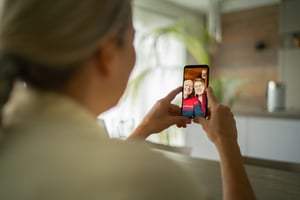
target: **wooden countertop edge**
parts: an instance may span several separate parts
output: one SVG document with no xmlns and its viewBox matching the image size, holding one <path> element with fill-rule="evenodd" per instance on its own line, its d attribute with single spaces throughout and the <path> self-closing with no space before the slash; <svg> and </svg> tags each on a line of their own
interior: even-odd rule
<svg viewBox="0 0 300 200">
<path fill-rule="evenodd" d="M 290 112 L 286 111 L 274 112 L 269 112 L 265 110 L 234 110 L 233 108 L 233 113 L 237 116 L 254 117 L 272 118 L 283 119 L 287 119 L 300 120 L 300 112 Z"/>
</svg>

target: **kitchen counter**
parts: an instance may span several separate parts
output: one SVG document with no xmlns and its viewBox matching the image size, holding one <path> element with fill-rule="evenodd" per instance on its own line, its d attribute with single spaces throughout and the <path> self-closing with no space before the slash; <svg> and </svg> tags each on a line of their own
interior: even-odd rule
<svg viewBox="0 0 300 200">
<path fill-rule="evenodd" d="M 238 111 L 236 105 L 233 110 L 238 132 L 238 139 L 241 150 L 244 156 L 280 161 L 300 163 L 300 147 L 299 143 L 300 139 L 300 114 L 297 112 L 292 112 L 270 113 L 265 110 L 253 108 L 251 109 L 239 109 Z M 191 147 L 191 156 L 200 158 L 204 158 L 218 160 L 218 155 L 217 150 L 207 137 L 202 128 L 197 124 L 191 124 L 184 130 L 185 134 L 185 145 Z"/>
<path fill-rule="evenodd" d="M 255 192 L 257 199 L 269 199 L 276 200 L 287 199 L 291 200 L 295 199 L 300 199 L 300 175 L 299 171 L 300 165 L 298 164 L 290 164 L 289 166 L 294 165 L 296 170 L 291 170 L 287 168 L 274 168 L 273 162 L 272 165 L 267 165 L 263 166 L 258 162 L 254 163 L 246 162 L 245 167 L 251 184 Z M 222 199 L 222 186 L 221 181 L 220 166 L 219 162 L 209 160 L 194 158 L 188 156 L 170 152 L 166 151 L 161 151 L 164 155 L 173 160 L 180 165 L 189 173 L 199 181 L 199 187 L 204 186 L 208 191 L 212 195 L 213 199 Z"/>
<path fill-rule="evenodd" d="M 246 108 L 245 107 L 241 108 L 233 108 L 232 110 L 234 114 L 238 116 L 257 117 L 273 118 L 290 119 L 300 120 L 300 110 L 288 110 L 273 112 L 268 112 L 266 108 L 250 107 Z"/>
</svg>

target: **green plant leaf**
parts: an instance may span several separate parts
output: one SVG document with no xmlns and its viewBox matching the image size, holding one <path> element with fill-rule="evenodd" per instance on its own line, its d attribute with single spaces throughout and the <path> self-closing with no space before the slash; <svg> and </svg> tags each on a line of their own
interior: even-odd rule
<svg viewBox="0 0 300 200">
<path fill-rule="evenodd" d="M 161 37 L 165 35 L 173 35 L 179 39 L 181 41 L 182 41 L 187 49 L 199 64 L 205 64 L 210 65 L 210 60 L 207 48 L 211 39 L 207 31 L 204 27 L 201 28 L 202 30 L 200 34 L 196 34 L 188 31 L 188 24 L 185 20 L 180 20 L 170 25 L 170 26 L 157 28 L 153 33 L 155 38 L 157 38 Z"/>
<path fill-rule="evenodd" d="M 211 80 L 209 84 L 212 88 L 214 92 L 214 94 L 216 98 L 219 102 L 221 102 L 223 98 L 223 91 L 222 86 L 223 88 L 222 84 L 223 84 L 221 80 L 222 79 L 213 79 L 215 80 Z"/>
<path fill-rule="evenodd" d="M 131 99 L 133 104 L 135 103 L 135 100 L 138 94 L 140 87 L 144 81 L 147 76 L 152 72 L 153 68 L 149 67 L 140 72 L 139 74 L 134 77 L 130 79 L 128 83 L 125 91 L 123 97 L 122 95 L 121 101 L 125 101 L 124 100 L 129 98 Z"/>
</svg>

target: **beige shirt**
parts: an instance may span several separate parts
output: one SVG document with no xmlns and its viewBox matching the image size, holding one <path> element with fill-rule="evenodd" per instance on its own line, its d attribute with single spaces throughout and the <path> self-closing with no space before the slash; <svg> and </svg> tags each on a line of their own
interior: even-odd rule
<svg viewBox="0 0 300 200">
<path fill-rule="evenodd" d="M 69 98 L 52 93 L 39 92 L 23 88 L 21 92 L 17 92 L 8 106 L 4 118 L 5 127 L 1 129 L 0 154 L 0 200 L 10 199 L 35 200 L 60 199 L 69 200 L 84 199 L 82 200 L 97 199 L 113 200 L 117 199 L 134 200 L 139 199 L 143 200 L 194 199 L 204 199 L 201 190 L 185 172 L 173 162 L 169 160 L 159 153 L 152 151 L 142 142 L 117 141 L 109 139 L 99 126 L 95 118 L 79 105 Z"/>
</svg>

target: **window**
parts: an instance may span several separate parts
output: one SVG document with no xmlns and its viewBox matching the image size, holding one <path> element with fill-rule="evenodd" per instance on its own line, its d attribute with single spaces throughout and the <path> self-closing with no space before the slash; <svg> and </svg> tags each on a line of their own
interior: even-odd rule
<svg viewBox="0 0 300 200">
<path fill-rule="evenodd" d="M 134 8 L 134 26 L 136 30 L 135 43 L 137 58 L 135 67 L 130 77 L 128 89 L 116 107 L 99 116 L 99 118 L 104 119 L 106 126 L 111 137 L 127 137 L 138 124 L 158 99 L 162 98 L 172 90 L 182 84 L 182 71 L 183 67 L 186 62 L 186 52 L 182 43 L 172 36 L 163 36 L 162 38 L 156 39 L 150 34 L 155 28 L 169 24 L 174 22 L 174 20 L 165 16 L 138 8 Z M 171 127 L 162 134 L 155 134 L 149 137 L 149 140 L 156 142 L 173 145 L 184 145 L 184 139 L 181 128 Z M 181 97 L 179 94 L 174 101 L 180 106 Z M 156 46 L 154 44 L 156 40 Z"/>
</svg>

